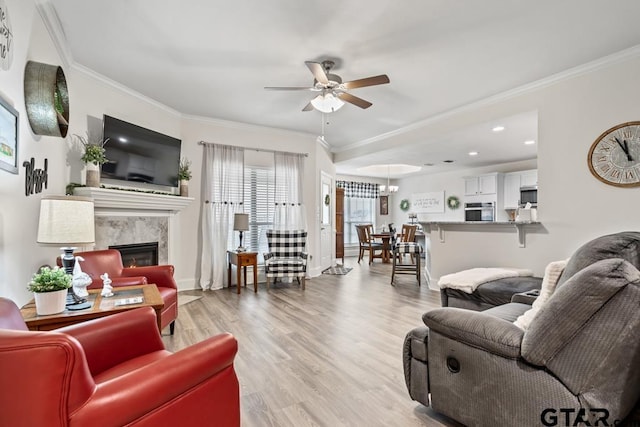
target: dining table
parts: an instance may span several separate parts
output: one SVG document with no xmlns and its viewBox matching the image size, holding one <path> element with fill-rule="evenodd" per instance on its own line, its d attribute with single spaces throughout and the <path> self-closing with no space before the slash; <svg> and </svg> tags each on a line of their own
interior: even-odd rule
<svg viewBox="0 0 640 427">
<path fill-rule="evenodd" d="M 371 237 L 375 239 L 380 239 L 382 242 L 382 263 L 389 263 L 391 258 L 390 253 L 391 255 L 391 243 L 390 245 L 391 237 L 391 232 L 380 232 L 371 234 Z"/>
</svg>

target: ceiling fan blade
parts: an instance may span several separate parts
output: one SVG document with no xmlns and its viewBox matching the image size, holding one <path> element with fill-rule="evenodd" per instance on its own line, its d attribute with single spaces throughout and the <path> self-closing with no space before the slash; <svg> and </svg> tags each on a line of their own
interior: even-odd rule
<svg viewBox="0 0 640 427">
<path fill-rule="evenodd" d="M 313 87 L 264 87 L 264 89 L 269 90 L 306 90 L 313 91 L 317 89 Z"/>
<path fill-rule="evenodd" d="M 322 64 L 314 62 L 309 61 L 305 61 L 305 63 L 312 73 L 317 81 L 323 84 L 323 85 L 327 85 L 329 82 L 325 72 L 322 66 Z"/>
<path fill-rule="evenodd" d="M 309 102 L 302 110 L 303 111 L 312 111 L 314 109 L 313 105 Z"/>
<path fill-rule="evenodd" d="M 347 82 L 343 83 L 344 87 L 347 89 L 351 89 L 375 85 L 386 84 L 390 82 L 388 75 L 381 75 L 360 79 Z"/>
<path fill-rule="evenodd" d="M 344 93 L 339 93 L 338 92 L 337 97 L 346 102 L 348 102 L 359 107 L 363 109 L 369 108 L 369 107 L 373 104 L 361 98 L 355 96 L 348 93 Z"/>
</svg>

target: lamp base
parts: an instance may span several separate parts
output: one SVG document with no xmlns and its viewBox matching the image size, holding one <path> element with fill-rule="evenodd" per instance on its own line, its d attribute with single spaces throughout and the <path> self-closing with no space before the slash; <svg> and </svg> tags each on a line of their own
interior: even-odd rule
<svg viewBox="0 0 640 427">
<path fill-rule="evenodd" d="M 79 310 L 86 309 L 91 307 L 91 303 L 87 302 L 87 300 L 76 295 L 72 287 L 69 287 L 66 304 L 66 308 L 70 310 Z M 60 249 L 63 251 L 61 258 L 62 264 L 66 274 L 73 275 L 73 273 L 75 262 L 75 257 L 73 253 L 76 248 L 72 247 L 64 247 Z"/>
<path fill-rule="evenodd" d="M 239 246 L 236 250 L 236 252 L 245 252 L 248 250 L 245 247 L 241 246 Z"/>
</svg>

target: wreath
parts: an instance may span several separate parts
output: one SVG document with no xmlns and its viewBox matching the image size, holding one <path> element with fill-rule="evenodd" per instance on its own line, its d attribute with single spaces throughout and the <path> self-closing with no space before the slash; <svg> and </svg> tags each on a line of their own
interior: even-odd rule
<svg viewBox="0 0 640 427">
<path fill-rule="evenodd" d="M 403 199 L 400 203 L 400 208 L 402 211 L 406 211 L 409 209 L 410 205 L 410 203 L 408 199 Z"/>
<path fill-rule="evenodd" d="M 324 199 L 324 204 L 328 206 L 329 204 L 330 206 L 330 196 L 331 195 L 327 194 Z"/>
<path fill-rule="evenodd" d="M 455 210 L 459 208 L 460 206 L 460 200 L 455 196 L 451 196 L 447 198 L 447 205 L 451 210 Z"/>
</svg>

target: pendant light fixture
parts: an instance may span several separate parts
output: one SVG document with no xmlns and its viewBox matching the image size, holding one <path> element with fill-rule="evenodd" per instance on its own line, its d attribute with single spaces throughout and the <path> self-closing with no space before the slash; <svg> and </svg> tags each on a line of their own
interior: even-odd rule
<svg viewBox="0 0 640 427">
<path fill-rule="evenodd" d="M 399 190 L 399 186 L 395 186 L 390 185 L 390 171 L 391 165 L 387 165 L 387 185 L 381 185 L 379 186 L 379 190 L 382 195 L 389 195 L 398 191 Z"/>
</svg>

